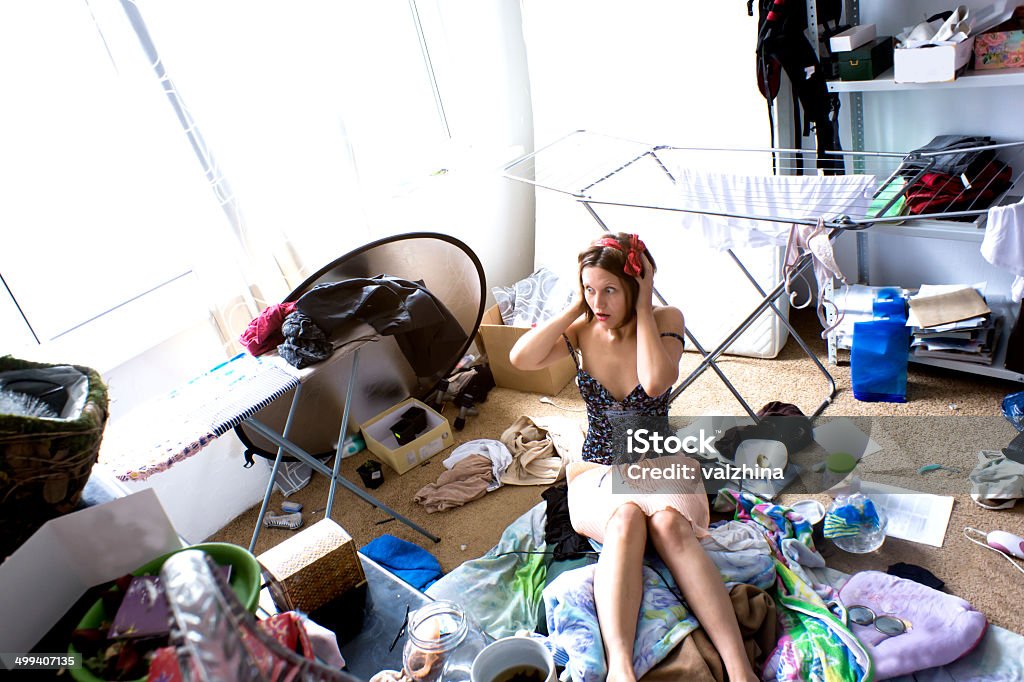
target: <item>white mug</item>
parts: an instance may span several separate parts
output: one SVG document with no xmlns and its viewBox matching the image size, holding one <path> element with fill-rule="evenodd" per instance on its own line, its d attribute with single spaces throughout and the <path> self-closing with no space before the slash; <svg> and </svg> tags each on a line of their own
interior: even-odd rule
<svg viewBox="0 0 1024 682">
<path fill-rule="evenodd" d="M 502 679 L 502 674 L 518 666 L 528 665 L 547 672 L 544 682 L 556 682 L 556 669 L 551 653 L 542 642 L 534 638 L 519 636 L 512 636 L 497 640 L 486 647 L 478 654 L 473 663 L 471 673 L 471 682 L 492 682 Z"/>
</svg>

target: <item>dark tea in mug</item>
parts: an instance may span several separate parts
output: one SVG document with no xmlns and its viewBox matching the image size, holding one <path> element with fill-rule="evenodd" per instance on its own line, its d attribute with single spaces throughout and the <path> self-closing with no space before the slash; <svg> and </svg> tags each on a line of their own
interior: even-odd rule
<svg viewBox="0 0 1024 682">
<path fill-rule="evenodd" d="M 509 668 L 499 673 L 493 678 L 493 682 L 544 682 L 547 678 L 547 673 L 533 665 L 525 664 L 521 664 Z"/>
</svg>

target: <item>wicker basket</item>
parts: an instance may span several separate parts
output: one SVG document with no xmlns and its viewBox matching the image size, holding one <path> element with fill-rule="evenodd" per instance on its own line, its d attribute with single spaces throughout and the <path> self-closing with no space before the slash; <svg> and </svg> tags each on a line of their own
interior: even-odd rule
<svg viewBox="0 0 1024 682">
<path fill-rule="evenodd" d="M 279 610 L 299 610 L 308 614 L 357 587 L 366 580 L 353 540 L 345 530 L 331 519 L 323 519 L 260 555 L 259 561 L 275 580 L 270 583 L 271 595 Z"/>
<path fill-rule="evenodd" d="M 89 385 L 86 403 L 78 420 L 62 421 L 13 415 L 0 415 L 0 560 L 10 554 L 48 520 L 75 509 L 97 458 L 108 411 L 107 389 L 97 372 L 87 367 L 74 366 L 88 377 Z M 0 357 L 0 371 L 45 368 L 53 365 L 19 360 L 9 356 Z"/>
</svg>

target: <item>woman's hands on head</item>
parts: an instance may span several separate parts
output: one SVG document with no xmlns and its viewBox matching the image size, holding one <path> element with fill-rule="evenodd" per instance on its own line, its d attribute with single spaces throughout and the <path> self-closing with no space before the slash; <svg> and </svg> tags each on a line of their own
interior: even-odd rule
<svg viewBox="0 0 1024 682">
<path fill-rule="evenodd" d="M 634 277 L 640 287 L 636 298 L 635 307 L 638 312 L 653 310 L 653 290 L 654 268 L 649 258 L 644 253 L 642 256 L 643 268 L 640 275 Z"/>
</svg>

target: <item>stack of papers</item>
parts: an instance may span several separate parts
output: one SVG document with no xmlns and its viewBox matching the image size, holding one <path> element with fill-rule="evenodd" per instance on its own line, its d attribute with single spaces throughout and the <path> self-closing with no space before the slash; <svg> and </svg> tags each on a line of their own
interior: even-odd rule
<svg viewBox="0 0 1024 682">
<path fill-rule="evenodd" d="M 1001 318 L 993 315 L 984 298 L 984 284 L 972 286 L 962 285 L 923 285 L 918 293 L 910 299 L 907 325 L 913 328 L 911 348 L 914 357 L 956 360 L 988 365 L 992 364 L 994 350 L 998 336 Z"/>
</svg>

